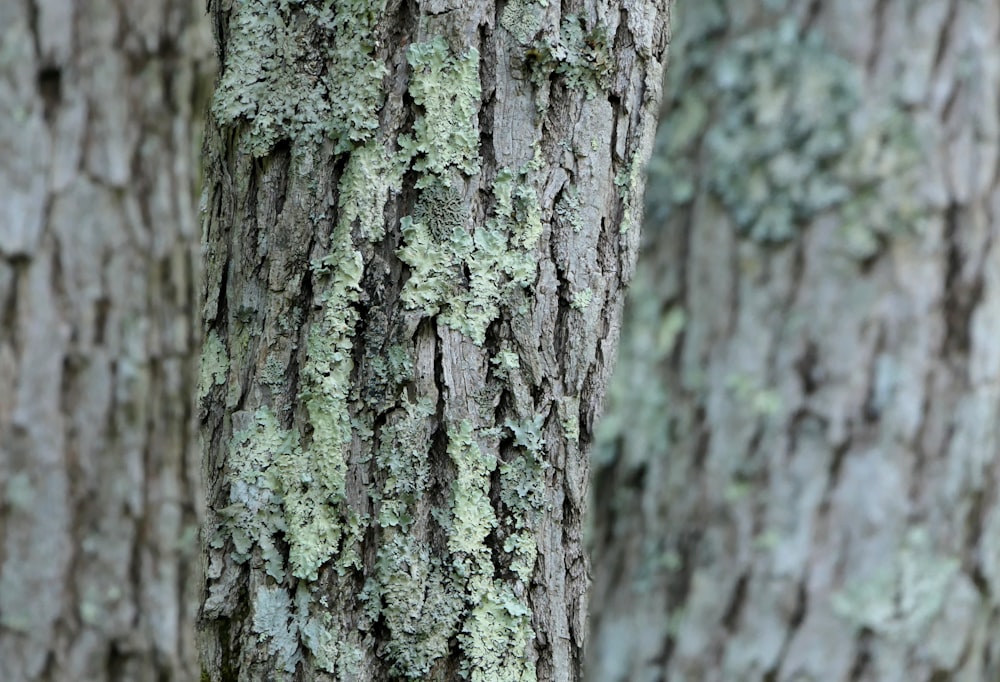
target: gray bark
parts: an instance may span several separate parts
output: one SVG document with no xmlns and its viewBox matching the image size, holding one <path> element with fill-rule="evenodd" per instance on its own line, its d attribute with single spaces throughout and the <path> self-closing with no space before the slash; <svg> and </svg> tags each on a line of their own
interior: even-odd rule
<svg viewBox="0 0 1000 682">
<path fill-rule="evenodd" d="M 591 435 L 616 349 L 622 299 L 637 247 L 643 165 L 651 148 L 667 34 L 665 1 L 546 3 L 522 0 L 497 7 L 493 2 L 335 2 L 327 9 L 284 3 L 211 3 L 223 70 L 214 101 L 208 152 L 204 358 L 200 402 L 209 502 L 205 542 L 209 560 L 200 638 L 205 676 L 212 680 L 566 680 L 579 678 L 586 619 L 587 563 L 581 546 Z"/>
<path fill-rule="evenodd" d="M 1000 395 L 1000 285 L 997 252 L 1000 9 L 995 2 L 693 2 L 679 8 L 663 124 L 651 169 L 648 237 L 622 343 L 625 352 L 597 459 L 593 668 L 595 681 L 980 681 L 1000 678 L 996 631 L 1000 607 L 1000 503 L 997 496 Z"/>
<path fill-rule="evenodd" d="M 197 364 L 195 323 L 197 228 L 194 197 L 197 165 L 196 119 L 207 102 L 211 55 L 209 27 L 193 2 L 181 0 L 118 3 L 107 1 L 5 0 L 0 6 L 0 467 L 0 678 L 6 682 L 193 679 L 197 673 L 193 631 L 197 605 L 197 539 L 200 497 L 193 405 Z"/>
</svg>

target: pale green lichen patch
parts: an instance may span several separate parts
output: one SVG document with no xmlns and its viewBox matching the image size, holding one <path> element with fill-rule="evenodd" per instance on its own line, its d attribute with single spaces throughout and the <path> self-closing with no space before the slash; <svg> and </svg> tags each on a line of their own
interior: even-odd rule
<svg viewBox="0 0 1000 682">
<path fill-rule="evenodd" d="M 480 105 L 481 91 L 478 68 L 479 54 L 473 47 L 462 55 L 453 55 L 442 37 L 429 42 L 411 45 L 406 56 L 412 69 L 408 90 L 415 103 L 422 111 L 414 121 L 413 136 L 400 136 L 399 145 L 413 160 L 413 169 L 425 175 L 417 183 L 418 188 L 428 187 L 440 181 L 431 176 L 444 177 L 452 168 L 471 176 L 479 171 L 479 138 L 476 122 L 476 114 Z"/>
<path fill-rule="evenodd" d="M 374 575 L 365 588 L 365 599 L 375 607 L 391 636 L 385 641 L 385 651 L 392 663 L 392 673 L 411 679 L 426 679 L 434 662 L 448 655 L 449 643 L 459 630 L 459 619 L 466 607 L 465 587 L 453 583 L 453 568 L 431 553 L 429 545 L 413 533 L 412 527 L 418 508 L 426 504 L 425 496 L 430 484 L 431 472 L 427 449 L 435 407 L 430 400 L 420 400 L 414 403 L 404 402 L 403 408 L 388 417 L 375 458 L 385 480 L 377 498 L 379 524 L 382 529 Z"/>
<path fill-rule="evenodd" d="M 252 626 L 274 663 L 274 680 L 292 679 L 292 675 L 304 657 L 298 643 L 304 643 L 311 654 L 311 661 L 320 669 L 330 673 L 356 670 L 365 655 L 355 646 L 344 641 L 337 623 L 332 616 L 326 596 L 315 592 L 306 582 L 300 582 L 292 599 L 286 587 L 274 585 L 262 585 L 257 588 L 252 601 Z M 322 608 L 315 608 L 318 603 Z"/>
<path fill-rule="evenodd" d="M 631 161 L 615 176 L 614 184 L 618 188 L 619 196 L 623 202 L 623 217 L 619 231 L 623 234 L 628 232 L 636 226 L 641 219 L 641 212 L 642 204 L 639 189 L 644 179 L 644 166 L 641 162 L 639 154 L 633 154 Z"/>
<path fill-rule="evenodd" d="M 505 349 L 498 352 L 496 356 L 490 359 L 494 369 L 495 377 L 502 379 L 507 379 L 512 371 L 516 371 L 520 369 L 520 357 L 516 352 Z"/>
<path fill-rule="evenodd" d="M 285 573 L 284 559 L 277 542 L 277 536 L 286 530 L 281 504 L 281 487 L 273 466 L 279 458 L 288 456 L 299 446 L 295 433 L 282 429 L 270 408 L 263 406 L 244 421 L 244 427 L 234 433 L 229 455 L 231 471 L 230 505 L 221 511 L 227 520 L 234 546 L 233 558 L 243 563 L 249 559 L 255 544 L 259 547 L 266 572 L 277 581 L 283 581 Z M 238 415 L 233 415 L 235 427 Z M 222 538 L 216 538 L 216 544 L 221 543 Z"/>
<path fill-rule="evenodd" d="M 391 345 L 387 351 L 382 351 L 382 339 L 378 338 L 370 342 L 376 350 L 366 354 L 366 360 L 369 364 L 370 375 L 363 387 L 355 386 L 359 398 L 363 399 L 370 408 L 377 410 L 388 401 L 395 401 L 402 385 L 413 377 L 413 360 L 408 349 L 401 345 Z M 365 333 L 368 337 L 371 329 Z M 356 424 L 354 430 L 359 430 Z"/>
<path fill-rule="evenodd" d="M 453 489 L 452 521 L 448 547 L 454 556 L 455 583 L 465 589 L 465 598 L 470 610 L 465 618 L 459 639 L 464 655 L 463 670 L 471 680 L 485 682 L 503 681 L 526 682 L 535 680 L 535 666 L 524 653 L 534 636 L 530 623 L 531 611 L 524 599 L 516 595 L 510 585 L 494 578 L 494 567 L 487 539 L 498 523 L 489 495 L 491 473 L 497 468 L 497 459 L 480 448 L 475 431 L 467 420 L 463 420 L 459 425 L 448 429 L 448 453 L 457 471 Z M 527 443 L 540 444 L 536 421 L 518 428 Z M 518 574 L 526 582 L 532 572 L 525 566 L 514 564 Z M 512 545 L 511 551 L 532 552 L 526 543 Z"/>
<path fill-rule="evenodd" d="M 285 372 L 285 366 L 275 355 L 269 355 L 261 372 L 260 380 L 267 387 L 276 388 L 284 384 Z"/>
<path fill-rule="evenodd" d="M 521 422 L 508 421 L 506 425 L 514 437 L 514 443 L 520 452 L 513 459 L 500 465 L 500 500 L 508 511 L 507 518 L 513 522 L 504 544 L 504 550 L 510 557 L 510 569 L 521 581 L 524 586 L 528 585 L 534 570 L 537 554 L 536 530 L 544 505 L 544 472 L 547 467 L 544 457 L 545 442 L 542 433 L 545 419 L 543 415 L 537 415 L 532 419 Z"/>
<path fill-rule="evenodd" d="M 295 606 L 298 614 L 310 614 L 304 617 L 299 616 L 299 631 L 302 641 L 311 653 L 314 661 L 320 669 L 330 673 L 336 673 L 339 665 L 339 670 L 355 670 L 362 657 L 362 653 L 342 643 L 338 626 L 326 604 L 323 597 L 318 598 L 305 583 L 300 583 L 296 592 Z M 321 609 L 315 609 L 315 602 L 320 600 Z"/>
<path fill-rule="evenodd" d="M 567 396 L 557 400 L 557 408 L 561 426 L 568 442 L 572 444 L 578 444 L 580 436 L 579 411 L 579 397 Z"/>
<path fill-rule="evenodd" d="M 208 394 L 212 386 L 225 384 L 229 369 L 229 360 L 227 350 L 217 334 L 214 330 L 208 333 L 204 341 L 200 365 L 200 373 L 198 394 L 200 398 Z"/>
<path fill-rule="evenodd" d="M 924 153 L 912 117 L 905 115 L 889 96 L 871 98 L 862 92 L 860 67 L 830 50 L 816 34 L 801 35 L 793 19 L 777 20 L 777 27 L 754 30 L 735 39 L 717 40 L 718 26 L 711 21 L 693 21 L 691 29 L 682 24 L 672 47 L 676 54 L 664 98 L 669 113 L 661 125 L 649 171 L 654 183 L 666 190 L 652 199 L 648 215 L 660 220 L 696 195 L 689 171 L 693 159 L 699 160 L 702 187 L 719 200 L 742 233 L 764 243 L 780 243 L 795 237 L 799 229 L 820 213 L 836 211 L 842 216 L 845 250 L 861 258 L 871 256 L 883 241 L 898 231 L 920 229 L 921 209 L 913 200 Z"/>
<path fill-rule="evenodd" d="M 485 540 L 497 523 L 496 516 L 489 499 L 490 475 L 497 465 L 496 457 L 488 452 L 484 453 L 476 441 L 474 432 L 470 423 L 466 419 L 456 428 L 449 428 L 447 452 L 457 471 L 453 489 L 453 514 L 452 533 L 449 539 L 449 550 L 456 555 L 456 565 L 462 574 L 468 576 L 485 563 L 492 575 L 492 566 Z"/>
<path fill-rule="evenodd" d="M 558 39 L 546 38 L 536 42 L 531 53 L 531 80 L 537 86 L 541 86 L 554 74 L 563 78 L 566 86 L 571 89 L 583 89 L 588 99 L 592 99 L 610 86 L 610 80 L 614 65 L 614 58 L 606 29 L 600 25 L 587 30 L 582 17 L 569 14 L 561 23 Z"/>
<path fill-rule="evenodd" d="M 399 258 L 411 268 L 411 275 L 403 289 L 402 298 L 407 307 L 421 310 L 428 315 L 440 314 L 444 323 L 470 337 L 478 344 L 483 344 L 487 327 L 497 318 L 504 295 L 512 287 L 526 287 L 534 281 L 538 267 L 533 252 L 542 231 L 541 214 L 536 192 L 529 180 L 529 168 L 517 173 L 502 168 L 494 182 L 495 215 L 469 235 L 464 225 L 439 223 L 434 233 L 428 225 L 411 217 L 404 217 L 401 224 L 405 244 L 398 252 Z M 463 264 L 468 271 L 468 281 L 463 284 L 460 275 Z"/>
<path fill-rule="evenodd" d="M 459 618 L 465 607 L 464 594 L 451 583 L 450 572 L 439 559 L 431 554 L 427 545 L 411 534 L 394 528 L 385 532 L 379 547 L 376 571 L 378 596 L 381 600 L 381 617 L 391 635 L 385 642 L 386 653 L 392 662 L 391 673 L 411 679 L 426 679 L 431 668 L 436 661 L 448 655 L 450 639 L 457 633 Z"/>
<path fill-rule="evenodd" d="M 581 214 L 581 204 L 578 187 L 571 185 L 568 189 L 561 193 L 558 201 L 556 202 L 555 209 L 556 214 L 570 225 L 574 233 L 579 234 L 583 228 L 583 224 Z"/>
<path fill-rule="evenodd" d="M 298 651 L 298 629 L 293 622 L 290 596 L 285 588 L 278 586 L 259 586 L 255 594 L 252 605 L 253 611 L 253 630 L 261 635 L 274 662 L 276 668 L 288 673 L 293 673 L 300 658 Z"/>
<path fill-rule="evenodd" d="M 547 0 L 511 0 L 506 6 L 501 16 L 501 25 L 509 32 L 523 45 L 528 45 L 537 34 L 541 27 L 542 14 L 543 8 L 548 6 Z"/>
<path fill-rule="evenodd" d="M 510 586 L 494 580 L 481 597 L 467 619 L 459 639 L 465 654 L 464 671 L 472 682 L 536 682 L 535 664 L 524 655 L 528 644 L 535 636 L 530 624 L 531 613 L 523 601 L 516 596 Z"/>
<path fill-rule="evenodd" d="M 589 287 L 585 289 L 581 290 L 574 293 L 570 304 L 573 309 L 582 312 L 586 310 L 590 304 L 593 298 L 593 291 Z"/>
<path fill-rule="evenodd" d="M 341 211 L 341 219 L 352 225 L 357 221 L 361 239 L 378 242 L 384 235 L 384 209 L 390 194 L 401 186 L 408 159 L 403 155 L 390 153 L 381 142 L 373 139 L 351 153 L 340 181 L 338 205 Z"/>
<path fill-rule="evenodd" d="M 259 546 L 269 574 L 277 580 L 283 580 L 285 569 L 275 543 L 280 532 L 288 546 L 288 559 L 293 576 L 315 581 L 319 568 L 337 554 L 339 571 L 360 562 L 355 546 L 363 531 L 362 520 L 344 507 L 346 465 L 345 453 L 353 432 L 347 405 L 353 363 L 351 356 L 357 313 L 351 305 L 357 300 L 362 269 L 361 257 L 351 246 L 349 226 L 339 224 L 334 235 L 334 247 L 330 255 L 314 265 L 322 313 L 307 335 L 306 360 L 300 372 L 303 386 L 300 397 L 305 406 L 310 428 L 308 438 L 302 438 L 296 429 L 283 429 L 270 408 L 261 406 L 247 427 L 235 431 L 229 459 L 232 470 L 230 522 L 237 560 L 248 560 L 253 543 Z"/>
<path fill-rule="evenodd" d="M 384 528 L 399 527 L 406 532 L 413 520 L 411 513 L 426 492 L 431 472 L 427 454 L 427 443 L 430 436 L 429 420 L 435 413 L 434 405 L 426 398 L 413 403 L 404 402 L 403 409 L 388 419 L 380 434 L 380 445 L 376 454 L 376 463 L 384 473 L 385 478 L 380 495 L 380 523 Z"/>
<path fill-rule="evenodd" d="M 918 527 L 910 530 L 905 540 L 895 556 L 887 557 L 885 567 L 863 580 L 853 581 L 832 597 L 831 603 L 835 613 L 860 627 L 869 628 L 875 632 L 904 642 L 915 643 L 923 636 L 925 629 L 937 616 L 946 603 L 955 577 L 959 572 L 961 564 L 959 558 L 940 553 L 933 548 L 931 539 L 926 529 Z"/>
<path fill-rule="evenodd" d="M 403 302 L 409 309 L 420 309 L 427 315 L 437 314 L 455 292 L 458 267 L 473 251 L 474 245 L 471 237 L 461 226 L 453 226 L 447 239 L 439 242 L 425 223 L 415 222 L 409 215 L 401 219 L 401 229 L 404 245 L 397 253 L 402 262 L 409 266 L 411 271 L 402 293 Z"/>
<path fill-rule="evenodd" d="M 413 220 L 427 226 L 433 238 L 441 243 L 450 237 L 452 231 L 457 227 L 465 228 L 469 220 L 468 212 L 462 197 L 456 189 L 450 185 L 435 184 L 422 190 L 414 207 Z"/>
<path fill-rule="evenodd" d="M 500 304 L 506 290 L 510 287 L 526 287 L 535 280 L 537 269 L 537 262 L 533 252 L 542 231 L 540 208 L 536 192 L 527 179 L 527 171 L 516 174 L 504 169 L 499 172 L 494 184 L 495 216 L 477 229 L 474 238 L 474 250 L 465 261 L 470 277 L 468 289 L 450 303 L 450 309 L 443 317 L 445 323 L 471 337 L 478 345 L 483 343 L 488 325 L 498 317 Z"/>
<path fill-rule="evenodd" d="M 377 114 L 383 99 L 382 81 L 388 69 L 374 57 L 376 38 L 373 31 L 385 4 L 363 0 L 334 0 L 322 3 L 303 3 L 292 0 L 244 0 L 233 4 L 228 30 L 226 59 L 212 105 L 212 112 L 221 123 L 246 122 L 248 127 L 242 142 L 255 156 L 265 156 L 279 139 L 288 138 L 298 141 L 332 139 L 340 152 L 369 139 L 378 126 Z M 316 33 L 328 37 L 325 41 L 316 41 Z"/>
</svg>

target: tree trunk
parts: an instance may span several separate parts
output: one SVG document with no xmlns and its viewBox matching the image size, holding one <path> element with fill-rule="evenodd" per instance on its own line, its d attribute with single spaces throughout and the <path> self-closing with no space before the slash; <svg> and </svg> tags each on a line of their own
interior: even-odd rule
<svg viewBox="0 0 1000 682">
<path fill-rule="evenodd" d="M 336 2 L 317 5 L 255 1 L 211 4 L 223 70 L 214 101 L 209 145 L 204 363 L 200 396 L 209 501 L 206 541 L 209 560 L 201 636 L 204 676 L 212 680 L 577 680 L 585 631 L 587 568 L 581 542 L 592 431 L 616 348 L 623 292 L 636 252 L 643 166 L 652 145 L 668 19 L 664 0 L 590 1 L 571 6 L 516 0 L 499 10 L 493 2 Z"/>
<path fill-rule="evenodd" d="M 190 0 L 71 3 L 51 0 L 4 0 L 0 7 L 0 446 L 0 679 L 9 682 L 45 680 L 146 681 L 193 679 L 197 672 L 193 632 L 197 606 L 196 564 L 200 493 L 192 399 L 197 373 L 195 309 L 197 240 L 194 195 L 197 178 L 195 114 L 206 105 L 211 63 L 208 26 Z"/>
<path fill-rule="evenodd" d="M 691 2 L 680 15 L 665 103 L 666 117 L 651 167 L 648 241 L 626 327 L 622 365 L 597 461 L 593 679 L 604 681 L 922 681 L 999 679 L 1000 507 L 998 503 L 1000 384 L 1000 270 L 997 264 L 1000 9 L 996 3 L 875 0 L 867 2 Z"/>
</svg>

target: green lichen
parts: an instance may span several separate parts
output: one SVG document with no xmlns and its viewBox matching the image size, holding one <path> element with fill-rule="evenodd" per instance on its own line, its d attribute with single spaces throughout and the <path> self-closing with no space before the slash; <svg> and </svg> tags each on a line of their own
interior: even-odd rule
<svg viewBox="0 0 1000 682">
<path fill-rule="evenodd" d="M 471 176 L 479 171 L 479 138 L 476 122 L 476 115 L 480 103 L 481 91 L 478 68 L 480 54 L 472 48 L 462 55 L 453 55 L 442 37 L 429 42 L 412 44 L 407 53 L 408 62 L 413 70 L 407 90 L 420 110 L 414 123 L 412 136 L 401 136 L 399 142 L 401 149 L 413 159 L 413 169 L 424 175 L 417 183 L 418 188 L 428 187 L 441 181 L 431 176 L 443 177 L 454 169 Z"/>
<path fill-rule="evenodd" d="M 831 603 L 835 613 L 859 627 L 868 628 L 877 633 L 899 641 L 914 644 L 920 641 L 927 627 L 945 606 L 955 577 L 959 572 L 962 563 L 958 557 L 943 554 L 936 550 L 926 529 L 918 527 L 910 530 L 895 556 L 887 556 L 884 566 L 863 579 L 852 581 L 832 597 Z"/>
<path fill-rule="evenodd" d="M 793 19 L 777 20 L 777 27 L 756 29 L 734 39 L 720 41 L 716 15 L 692 9 L 692 21 L 679 26 L 665 99 L 669 113 L 660 128 L 650 169 L 651 183 L 665 191 L 652 194 L 648 214 L 658 221 L 692 200 L 696 191 L 689 168 L 697 158 L 702 192 L 707 190 L 723 205 L 741 233 L 764 243 L 779 244 L 795 237 L 802 226 L 824 212 L 840 213 L 846 251 L 861 258 L 869 257 L 890 235 L 921 228 L 921 209 L 912 201 L 924 152 L 913 121 L 887 96 L 873 99 L 862 92 L 862 68 L 830 50 L 816 33 L 801 34 Z"/>
<path fill-rule="evenodd" d="M 615 176 L 614 184 L 618 188 L 619 196 L 623 202 L 623 216 L 619 232 L 624 234 L 630 231 L 638 224 L 642 217 L 642 203 L 639 189 L 644 181 L 644 166 L 641 160 L 641 155 L 637 153 L 632 155 L 631 161 Z"/>
<path fill-rule="evenodd" d="M 473 428 L 466 419 L 457 426 L 448 428 L 448 453 L 457 470 L 453 491 L 452 520 L 449 547 L 454 557 L 455 580 L 458 585 L 465 587 L 467 602 L 471 610 L 465 619 L 459 639 L 464 654 L 462 671 L 472 680 L 478 682 L 532 682 L 536 679 L 534 665 L 525 655 L 527 646 L 534 636 L 530 623 L 531 612 L 524 599 L 516 595 L 510 585 L 493 578 L 494 570 L 490 549 L 486 543 L 489 534 L 496 528 L 498 521 L 489 497 L 491 472 L 497 468 L 497 459 L 480 448 Z M 530 571 L 518 565 L 518 574 L 530 576 Z M 531 440 L 531 427 L 526 427 L 526 439 Z M 525 546 L 518 546 L 524 553 L 530 550 Z"/>
<path fill-rule="evenodd" d="M 208 333 L 204 341 L 200 365 L 200 373 L 198 393 L 200 399 L 207 395 L 213 386 L 225 384 L 229 369 L 229 359 L 225 346 L 220 339 L 217 333 L 213 330 Z"/>
<path fill-rule="evenodd" d="M 547 0 L 511 0 L 506 6 L 501 16 L 501 25 L 509 32 L 523 45 L 528 45 L 541 29 L 542 11 L 548 4 Z"/>
<path fill-rule="evenodd" d="M 471 424 L 465 419 L 457 428 L 449 428 L 447 452 L 457 471 L 453 492 L 453 516 L 452 533 L 449 539 L 449 550 L 456 555 L 456 566 L 462 575 L 473 576 L 478 568 L 482 568 L 492 574 L 492 565 L 485 540 L 498 521 L 489 499 L 490 475 L 497 465 L 496 458 L 488 452 L 483 453 L 476 441 Z"/>
<path fill-rule="evenodd" d="M 570 14 L 561 22 L 558 39 L 546 38 L 537 41 L 529 53 L 531 70 L 530 79 L 537 86 L 541 87 L 554 75 L 562 78 L 566 87 L 572 89 L 582 89 L 590 100 L 609 88 L 614 65 L 614 58 L 606 29 L 602 26 L 596 26 L 588 30 L 582 17 Z"/>
<path fill-rule="evenodd" d="M 272 388 L 279 387 L 284 383 L 285 377 L 285 365 L 275 355 L 269 355 L 261 372 L 260 379 L 261 383 Z"/>
<path fill-rule="evenodd" d="M 435 408 L 428 399 L 413 403 L 405 402 L 403 408 L 390 415 L 381 432 L 381 441 L 376 456 L 376 462 L 385 479 L 378 496 L 379 523 L 383 530 L 379 545 L 374 577 L 366 587 L 366 599 L 379 606 L 380 617 L 391 635 L 385 642 L 386 653 L 392 662 L 392 673 L 411 679 L 426 679 L 434 662 L 448 654 L 449 643 L 458 631 L 459 618 L 466 607 L 464 590 L 453 584 L 451 567 L 432 555 L 426 542 L 414 535 L 411 529 L 418 507 L 426 504 L 425 496 L 430 486 L 431 469 L 426 450 Z"/>
<path fill-rule="evenodd" d="M 380 545 L 375 569 L 378 595 L 381 601 L 381 617 L 391 635 L 385 642 L 386 654 L 392 662 L 391 673 L 411 679 L 428 679 L 428 673 L 435 662 L 448 655 L 450 641 L 457 631 L 459 619 L 465 607 L 463 595 L 451 582 L 450 573 L 440 560 L 431 554 L 428 545 L 406 531 L 392 528 L 384 534 Z"/>
<path fill-rule="evenodd" d="M 223 509 L 234 545 L 233 558 L 240 563 L 250 559 L 254 545 L 259 547 L 267 574 L 279 582 L 285 578 L 284 556 L 279 549 L 278 535 L 287 529 L 282 511 L 280 484 L 274 465 L 279 458 L 287 456 L 298 446 L 297 439 L 291 432 L 282 429 L 270 408 L 262 406 L 252 416 L 242 412 L 234 415 L 234 433 L 228 457 L 231 469 L 230 505 Z M 220 547 L 223 538 L 217 538 L 215 542 Z"/>
<path fill-rule="evenodd" d="M 303 3 L 292 0 L 246 0 L 233 4 L 228 29 L 226 58 L 212 105 L 213 114 L 222 123 L 246 122 L 242 142 L 254 156 L 265 156 L 279 139 L 288 138 L 299 142 L 332 139 L 338 152 L 368 141 L 378 127 L 377 113 L 383 102 L 382 81 L 388 70 L 375 56 L 376 40 L 374 29 L 385 4 L 366 0 L 333 0 L 322 3 Z"/>
<path fill-rule="evenodd" d="M 286 587 L 274 585 L 258 585 L 251 602 L 253 631 L 259 635 L 259 640 L 266 648 L 275 665 L 272 680 L 291 680 L 303 656 L 298 644 L 302 641 L 311 653 L 311 660 L 319 669 L 330 672 L 356 670 L 365 655 L 355 646 L 343 641 L 337 622 L 333 618 L 325 595 L 319 594 L 304 582 L 300 582 L 292 597 Z M 317 603 L 324 608 L 315 609 Z"/>
<path fill-rule="evenodd" d="M 579 409 L 579 398 L 574 396 L 567 396 L 557 400 L 557 408 L 560 421 L 565 437 L 570 444 L 578 444 L 580 436 Z"/>
<path fill-rule="evenodd" d="M 368 341 L 370 352 L 366 351 L 366 360 L 369 364 L 370 375 L 364 387 L 355 386 L 359 397 L 371 408 L 377 410 L 384 406 L 395 404 L 399 396 L 400 388 L 413 377 L 413 362 L 409 349 L 401 345 L 391 345 L 387 351 L 383 350 L 382 337 Z M 372 332 L 370 324 L 366 332 L 366 338 Z"/>
<path fill-rule="evenodd" d="M 593 298 L 593 291 L 589 287 L 574 293 L 570 304 L 573 309 L 582 312 L 586 310 L 590 304 Z"/>
<path fill-rule="evenodd" d="M 427 226 L 432 237 L 439 242 L 446 241 L 451 235 L 455 228 L 465 228 L 469 220 L 468 210 L 462 197 L 456 189 L 450 185 L 437 184 L 424 188 L 420 193 L 413 212 L 413 220 Z"/>
<path fill-rule="evenodd" d="M 537 415 L 531 419 L 519 422 L 508 421 L 506 427 L 511 431 L 518 454 L 511 460 L 500 465 L 500 499 L 507 511 L 506 518 L 514 523 L 504 543 L 504 551 L 510 556 L 510 569 L 520 580 L 522 585 L 527 586 L 533 573 L 537 556 L 537 546 L 536 533 L 544 506 L 544 472 L 546 468 L 543 431 L 545 415 Z"/>
<path fill-rule="evenodd" d="M 254 595 L 252 607 L 253 611 L 253 628 L 265 642 L 276 668 L 288 673 L 293 673 L 300 658 L 298 651 L 298 633 L 292 619 L 292 604 L 290 595 L 284 587 L 263 585 L 258 587 Z"/>
<path fill-rule="evenodd" d="M 571 186 L 561 193 L 555 205 L 555 212 L 562 220 L 567 222 L 571 227 L 574 233 L 580 233 L 583 228 L 583 224 L 581 214 L 581 204 L 578 187 Z"/>
<path fill-rule="evenodd" d="M 355 521 L 344 527 L 341 511 L 333 504 L 344 500 L 346 467 L 345 453 L 352 434 L 348 406 L 348 396 L 351 383 L 353 337 L 358 315 L 352 304 L 357 301 L 363 267 L 360 254 L 351 247 L 349 227 L 339 223 L 334 236 L 335 248 L 321 263 L 317 273 L 318 286 L 322 291 L 317 302 L 324 307 L 322 316 L 310 329 L 307 336 L 306 361 L 300 373 L 304 387 L 300 395 L 312 430 L 309 442 L 278 463 L 285 489 L 283 498 L 288 527 L 289 559 L 296 576 L 315 580 L 319 567 L 337 553 L 343 535 L 360 535 L 360 523 Z M 343 568 L 358 561 L 347 550 L 354 545 L 349 542 L 340 552 L 339 565 Z"/>
<path fill-rule="evenodd" d="M 530 181 L 530 169 L 516 173 L 502 168 L 494 183 L 495 210 L 493 216 L 469 235 L 464 225 L 442 223 L 436 228 L 437 238 L 428 225 L 408 216 L 400 223 L 405 245 L 398 251 L 399 258 L 411 268 L 411 275 L 403 289 L 402 298 L 408 308 L 421 310 L 428 315 L 440 314 L 440 321 L 472 338 L 478 345 L 484 342 L 487 327 L 497 318 L 504 295 L 512 288 L 529 286 L 536 276 L 537 264 L 533 252 L 542 231 L 540 208 L 536 192 Z M 463 268 L 469 273 L 467 282 L 462 282 L 461 275 Z"/>
<path fill-rule="evenodd" d="M 405 531 L 413 521 L 410 514 L 421 500 L 427 489 L 431 471 L 427 456 L 427 442 L 430 436 L 430 418 L 436 413 L 433 404 L 426 398 L 415 403 L 403 402 L 403 408 L 387 420 L 387 424 L 381 429 L 380 444 L 376 456 L 376 463 L 385 475 L 380 497 L 381 512 L 379 518 L 381 527 L 398 527 Z"/>
<path fill-rule="evenodd" d="M 411 216 L 404 216 L 401 221 L 401 229 L 404 245 L 396 254 L 411 269 L 410 276 L 403 288 L 402 300 L 409 309 L 420 309 L 427 315 L 436 315 L 455 292 L 460 264 L 472 253 L 474 246 L 471 236 L 461 226 L 454 226 L 446 240 L 438 241 L 426 224 L 414 221 Z"/>
<path fill-rule="evenodd" d="M 480 597 L 479 601 L 467 619 L 459 640 L 465 654 L 463 670 L 472 682 L 536 682 L 535 665 L 523 653 L 534 636 L 530 623 L 531 613 L 523 601 L 515 595 L 511 587 L 499 581 L 493 581 Z"/>
<path fill-rule="evenodd" d="M 403 155 L 390 153 L 381 142 L 372 139 L 351 153 L 340 181 L 338 205 L 341 211 L 341 219 L 351 226 L 357 221 L 361 239 L 378 242 L 385 234 L 384 209 L 391 192 L 398 191 L 409 159 Z"/>
<path fill-rule="evenodd" d="M 296 595 L 297 614 L 310 614 L 303 619 L 299 615 L 299 632 L 302 640 L 311 653 L 317 667 L 329 673 L 335 673 L 339 670 L 355 670 L 363 654 L 343 645 L 338 625 L 328 609 L 315 609 L 311 603 L 316 596 L 301 583 Z"/>
<path fill-rule="evenodd" d="M 229 460 L 232 472 L 230 523 L 237 561 L 249 560 L 253 545 L 259 546 L 268 573 L 280 582 L 284 577 L 283 557 L 277 546 L 279 533 L 288 545 L 288 560 L 293 576 L 315 581 L 320 567 L 336 555 L 339 571 L 360 563 L 355 547 L 364 529 L 360 518 L 343 508 L 346 468 L 345 453 L 353 432 L 347 405 L 352 367 L 352 338 L 358 315 L 352 305 L 357 300 L 362 269 L 361 256 L 352 248 L 349 225 L 339 224 L 333 237 L 334 246 L 331 254 L 313 265 L 322 313 L 308 331 L 305 362 L 301 370 L 302 390 L 299 396 L 304 405 L 310 430 L 308 438 L 303 438 L 296 429 L 284 429 L 270 408 L 262 405 L 240 430 L 235 427 Z"/>
<path fill-rule="evenodd" d="M 420 191 L 413 215 L 402 218 L 403 247 L 398 251 L 399 258 L 411 268 L 401 296 L 405 306 L 428 315 L 440 315 L 441 321 L 471 337 L 477 343 L 483 343 L 487 326 L 498 317 L 502 295 L 511 286 L 525 286 L 533 281 L 536 264 L 529 255 L 542 231 L 536 192 L 527 179 L 530 168 L 515 174 L 505 168 L 498 173 L 494 193 L 498 199 L 494 217 L 470 233 L 468 206 L 455 186 L 457 173 L 469 175 L 479 171 L 478 136 L 475 118 L 480 96 L 477 53 L 474 49 L 460 56 L 453 55 L 442 38 L 411 46 L 407 56 L 412 69 L 409 92 L 422 111 L 414 123 L 414 135 L 400 137 L 400 148 L 413 159 L 413 169 L 421 174 L 415 185 Z"/>
<path fill-rule="evenodd" d="M 505 349 L 497 353 L 495 357 L 491 358 L 491 363 L 494 367 L 494 373 L 497 378 L 502 379 L 506 379 L 510 377 L 511 372 L 516 371 L 520 368 L 520 357 L 516 352 Z"/>
</svg>

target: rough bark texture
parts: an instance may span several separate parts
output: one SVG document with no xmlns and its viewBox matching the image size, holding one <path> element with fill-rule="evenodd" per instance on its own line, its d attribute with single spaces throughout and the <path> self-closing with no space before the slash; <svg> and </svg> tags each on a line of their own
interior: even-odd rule
<svg viewBox="0 0 1000 682">
<path fill-rule="evenodd" d="M 205 347 L 200 409 L 209 489 L 208 568 L 201 638 L 205 677 L 212 680 L 566 680 L 579 678 L 586 619 L 587 566 L 581 544 L 592 430 L 616 348 L 624 286 L 636 254 L 643 165 L 651 149 L 667 33 L 665 1 L 545 3 L 339 1 L 323 4 L 254 0 L 211 4 L 223 69 L 213 105 L 207 185 Z"/>
<path fill-rule="evenodd" d="M 872 0 L 868 2 L 691 2 L 679 7 L 663 125 L 651 169 L 648 239 L 623 342 L 626 355 L 597 462 L 593 679 L 605 681 L 923 681 L 1000 679 L 997 637 L 1000 585 L 998 417 L 1000 410 L 1000 309 L 998 145 L 1000 10 L 995 2 Z"/>
<path fill-rule="evenodd" d="M 0 5 L 0 679 L 9 682 L 44 680 L 190 680 L 197 672 L 193 633 L 197 606 L 197 530 L 200 493 L 192 399 L 197 373 L 195 309 L 197 232 L 194 198 L 198 151 L 192 122 L 207 103 L 211 51 L 209 26 L 190 0 L 105 1 L 4 0 Z"/>
</svg>

